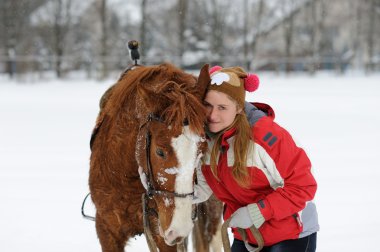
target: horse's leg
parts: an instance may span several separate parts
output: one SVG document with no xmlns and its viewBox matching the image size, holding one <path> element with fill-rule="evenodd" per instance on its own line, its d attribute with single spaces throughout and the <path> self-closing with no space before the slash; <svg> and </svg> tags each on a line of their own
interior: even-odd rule
<svg viewBox="0 0 380 252">
<path fill-rule="evenodd" d="M 221 234 L 222 220 L 223 204 L 214 196 L 213 196 L 206 202 L 207 206 L 207 213 L 208 211 L 207 217 L 209 220 L 208 232 L 211 237 L 209 239 L 210 247 L 210 251 L 213 252 L 218 252 L 222 251 L 222 238 Z"/>
<path fill-rule="evenodd" d="M 223 243 L 221 233 L 222 223 L 221 219 L 220 222 L 218 226 L 217 227 L 216 233 L 213 235 L 210 244 L 210 252 L 218 252 L 222 251 L 222 245 Z"/>
<path fill-rule="evenodd" d="M 207 238 L 208 232 L 207 234 L 206 222 L 207 214 L 206 210 L 205 203 L 202 203 L 198 205 L 198 217 L 196 221 L 194 223 L 194 227 L 192 233 L 192 238 L 194 251 L 199 252 L 209 252 L 209 248 Z"/>
<path fill-rule="evenodd" d="M 108 219 L 107 220 L 102 216 L 98 214 L 96 216 L 96 229 L 99 240 L 102 248 L 102 252 L 123 252 L 124 250 L 125 243 L 126 239 L 122 237 L 121 238 L 120 232 L 117 227 L 118 225 L 112 225 L 116 221 L 116 215 L 114 220 L 111 215 L 107 215 Z"/>
<path fill-rule="evenodd" d="M 221 227 L 222 221 L 222 215 L 223 207 L 222 203 L 213 196 L 207 201 L 199 204 L 198 217 L 197 221 L 194 223 L 193 236 L 193 246 L 195 251 L 200 252 L 218 252 L 222 251 Z"/>
</svg>

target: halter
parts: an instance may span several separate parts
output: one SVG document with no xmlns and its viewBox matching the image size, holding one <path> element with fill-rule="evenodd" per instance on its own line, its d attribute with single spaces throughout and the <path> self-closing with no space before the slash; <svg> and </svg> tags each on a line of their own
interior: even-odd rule
<svg viewBox="0 0 380 252">
<path fill-rule="evenodd" d="M 143 218 L 144 231 L 147 236 L 147 241 L 151 252 L 152 251 L 158 251 L 155 247 L 155 243 L 152 237 L 150 225 L 148 218 L 149 215 L 152 215 L 158 218 L 157 210 L 148 206 L 148 201 L 152 199 L 154 195 L 171 197 L 178 198 L 185 198 L 189 196 L 194 196 L 194 191 L 190 193 L 180 193 L 163 190 L 156 190 L 153 183 L 153 172 L 151 164 L 150 156 L 151 136 L 150 132 L 148 127 L 146 134 L 146 153 L 147 177 L 147 192 L 142 194 Z M 153 121 L 157 121 L 161 123 L 165 123 L 163 119 L 153 113 L 150 113 L 147 120 L 139 127 L 139 131 Z M 196 205 L 192 212 L 192 216 L 191 217 L 194 222 L 198 218 L 198 205 Z M 183 125 L 186 126 L 188 125 L 188 121 L 184 119 Z"/>
<path fill-rule="evenodd" d="M 172 197 L 185 198 L 189 196 L 194 196 L 194 191 L 190 193 L 180 193 L 163 190 L 156 190 L 154 186 L 153 179 L 153 173 L 150 156 L 151 136 L 151 134 L 148 127 L 146 134 L 146 155 L 147 175 L 146 173 L 147 179 L 147 195 L 150 199 L 151 198 L 155 195 Z M 140 126 L 140 130 L 149 124 L 149 122 L 156 121 L 161 122 L 159 123 L 164 123 L 164 120 L 156 115 L 152 113 L 150 113 L 146 122 L 145 122 Z M 188 121 L 186 119 L 183 123 L 184 127 L 188 125 Z"/>
</svg>

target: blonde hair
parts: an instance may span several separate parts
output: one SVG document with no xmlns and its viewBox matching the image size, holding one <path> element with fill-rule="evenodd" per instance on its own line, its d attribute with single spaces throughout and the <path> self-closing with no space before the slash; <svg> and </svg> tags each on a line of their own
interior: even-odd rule
<svg viewBox="0 0 380 252">
<path fill-rule="evenodd" d="M 248 171 L 246 162 L 249 145 L 252 138 L 251 128 L 248 121 L 243 109 L 241 113 L 237 114 L 233 123 L 227 128 L 214 137 L 215 141 L 210 154 L 210 164 L 211 170 L 216 179 L 219 181 L 217 170 L 217 159 L 219 154 L 222 138 L 223 133 L 232 128 L 236 128 L 234 140 L 234 163 L 232 169 L 232 173 L 233 177 L 238 184 L 246 189 L 250 183 L 250 177 Z"/>
</svg>

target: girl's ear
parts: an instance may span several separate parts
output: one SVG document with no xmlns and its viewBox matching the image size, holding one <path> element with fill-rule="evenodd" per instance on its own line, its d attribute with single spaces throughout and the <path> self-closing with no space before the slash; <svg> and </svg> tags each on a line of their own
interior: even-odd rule
<svg viewBox="0 0 380 252">
<path fill-rule="evenodd" d="M 237 114 L 241 114 L 245 113 L 244 107 L 242 108 L 241 109 L 240 105 L 237 105 L 239 104 L 235 101 L 234 101 L 236 106 L 237 112 Z"/>
</svg>

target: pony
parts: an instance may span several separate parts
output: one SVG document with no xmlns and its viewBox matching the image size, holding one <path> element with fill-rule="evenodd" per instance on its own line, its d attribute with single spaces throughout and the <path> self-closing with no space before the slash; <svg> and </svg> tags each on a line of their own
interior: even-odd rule
<svg viewBox="0 0 380 252">
<path fill-rule="evenodd" d="M 160 251 L 170 252 L 178 250 L 175 245 L 182 242 L 184 238 L 189 235 L 193 227 L 193 207 L 192 202 L 196 168 L 206 148 L 204 125 L 206 118 L 206 113 L 202 102 L 210 79 L 207 64 L 202 68 L 197 78 L 168 63 L 155 66 L 135 66 L 123 74 L 115 85 L 107 90 L 100 101 L 100 109 L 91 141 L 91 149 L 89 183 L 91 198 L 96 208 L 95 224 L 97 233 L 103 252 L 122 252 L 131 237 L 143 234 L 145 219 L 149 223 L 153 239 Z M 146 176 L 148 183 L 144 186 L 140 180 L 140 176 Z M 144 217 L 144 212 L 154 213 Z M 143 194 L 146 202 L 140 198 Z"/>
</svg>

